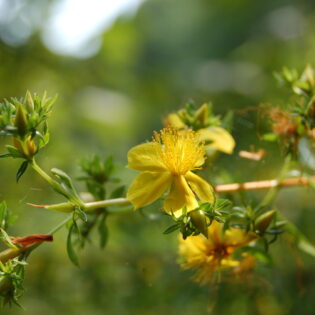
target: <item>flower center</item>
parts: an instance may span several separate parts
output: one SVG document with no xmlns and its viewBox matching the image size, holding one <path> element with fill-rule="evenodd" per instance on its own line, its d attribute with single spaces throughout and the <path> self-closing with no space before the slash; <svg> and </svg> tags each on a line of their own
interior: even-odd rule
<svg viewBox="0 0 315 315">
<path fill-rule="evenodd" d="M 191 170 L 196 169 L 204 163 L 204 154 L 205 156 L 204 144 L 199 141 L 197 137 L 195 132 L 191 130 L 183 130 L 179 131 L 175 129 L 169 128 L 164 128 L 159 133 L 155 131 L 153 141 L 160 144 L 158 154 L 161 159 L 167 168 L 172 174 L 177 175 L 184 175 Z"/>
</svg>

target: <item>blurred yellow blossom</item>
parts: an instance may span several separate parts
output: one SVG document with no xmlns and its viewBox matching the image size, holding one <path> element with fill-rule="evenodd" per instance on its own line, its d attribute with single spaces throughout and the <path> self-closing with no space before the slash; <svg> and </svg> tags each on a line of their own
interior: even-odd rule
<svg viewBox="0 0 315 315">
<path fill-rule="evenodd" d="M 132 183 L 127 193 L 127 197 L 136 209 L 151 203 L 160 197 L 166 190 L 170 189 L 168 195 L 164 201 L 164 209 L 169 214 L 173 213 L 177 216 L 182 215 L 182 210 L 186 205 L 187 212 L 198 207 L 197 197 L 203 202 L 213 202 L 214 198 L 213 190 L 211 185 L 191 171 L 199 168 L 204 164 L 205 158 L 205 151 L 204 146 L 197 137 L 195 132 L 191 130 L 185 130 L 181 131 L 171 128 L 165 128 L 158 133 L 155 133 L 152 142 L 139 145 L 131 149 L 128 153 L 128 167 L 142 172 L 140 173 Z"/>
<path fill-rule="evenodd" d="M 196 236 L 190 236 L 184 240 L 180 234 L 179 239 L 179 254 L 182 260 L 181 265 L 183 269 L 196 269 L 195 281 L 199 282 L 203 284 L 210 282 L 214 273 L 221 270 L 230 269 L 234 273 L 238 273 L 252 268 L 255 264 L 255 258 L 248 254 L 243 255 L 241 259 L 237 259 L 233 257 L 233 253 L 239 248 L 248 244 L 258 238 L 255 234 L 241 229 L 233 228 L 225 230 L 223 228 L 224 224 L 213 221 L 211 225 L 208 228 L 208 238 L 201 234 Z"/>
<path fill-rule="evenodd" d="M 205 149 L 208 151 L 217 150 L 228 154 L 232 154 L 235 146 L 235 140 L 228 131 L 221 127 L 217 126 L 210 126 L 208 127 L 203 127 L 195 129 L 200 141 L 205 143 Z M 164 121 L 165 126 L 167 126 L 181 130 L 188 129 L 192 127 L 185 124 L 181 117 L 185 112 L 182 110 L 177 113 L 172 113 L 168 115 Z M 208 115 L 208 104 L 205 104 L 196 111 L 195 118 L 200 123 L 200 127 L 206 125 L 206 115 Z"/>
</svg>

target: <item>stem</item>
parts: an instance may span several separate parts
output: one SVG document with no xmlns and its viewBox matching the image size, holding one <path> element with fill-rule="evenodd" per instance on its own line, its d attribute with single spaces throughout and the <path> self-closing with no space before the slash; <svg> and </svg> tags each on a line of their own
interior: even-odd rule
<svg viewBox="0 0 315 315">
<path fill-rule="evenodd" d="M 98 201 L 87 203 L 86 202 L 84 207 L 85 211 L 87 211 L 110 206 L 120 206 L 129 205 L 131 204 L 129 200 L 126 198 L 117 198 L 115 199 L 111 199 Z"/>
<path fill-rule="evenodd" d="M 241 183 L 237 183 L 218 185 L 214 187 L 215 191 L 218 193 L 233 192 L 242 191 L 257 190 L 268 189 L 276 187 L 282 188 L 280 187 L 303 186 L 309 186 L 311 181 L 315 181 L 315 176 L 310 178 L 302 177 L 290 178 L 280 181 L 276 179 L 257 181 Z"/>
<path fill-rule="evenodd" d="M 275 199 L 278 192 L 280 188 L 279 186 L 275 186 L 269 189 L 269 190 L 260 204 L 261 207 L 267 206 L 269 204 Z M 279 181 L 283 181 L 290 167 L 291 163 L 291 157 L 289 154 L 285 159 L 283 167 L 282 167 L 278 177 L 277 180 Z"/>
<path fill-rule="evenodd" d="M 249 182 L 242 183 L 238 183 L 226 184 L 214 186 L 214 191 L 217 193 L 223 193 L 256 190 L 271 189 L 266 196 L 263 202 L 268 204 L 274 197 L 279 188 L 285 187 L 300 186 L 309 186 L 315 180 L 315 176 L 307 178 L 308 177 L 302 177 L 288 178 L 283 180 L 277 179 L 266 180 Z M 96 209 L 101 208 L 112 206 L 130 206 L 131 202 L 126 198 L 118 198 L 112 199 L 91 202 L 83 204 L 82 209 L 85 211 L 91 211 Z M 50 210 L 55 210 L 63 212 L 70 213 L 75 210 L 75 204 L 69 202 L 57 204 L 49 205 L 40 205 L 28 204 L 36 207 L 44 208 Z M 110 209 L 106 210 L 110 213 L 123 212 L 133 209 L 128 207 L 124 207 L 123 209 Z"/>
<path fill-rule="evenodd" d="M 71 215 L 69 216 L 64 220 L 61 222 L 48 233 L 49 234 L 54 234 L 58 231 L 71 220 L 72 220 L 73 216 Z"/>
<path fill-rule="evenodd" d="M 66 198 L 71 201 L 75 202 L 76 205 L 83 206 L 82 202 L 70 194 L 67 190 L 62 187 L 62 185 L 55 180 L 42 169 L 36 162 L 34 157 L 30 160 L 30 164 L 35 171 L 44 179 L 48 182 L 51 187 L 57 192 L 61 194 Z"/>
</svg>

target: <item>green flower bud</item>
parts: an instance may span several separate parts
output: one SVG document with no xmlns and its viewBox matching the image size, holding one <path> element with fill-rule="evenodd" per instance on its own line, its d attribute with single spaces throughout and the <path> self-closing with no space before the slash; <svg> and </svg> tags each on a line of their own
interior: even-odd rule
<svg viewBox="0 0 315 315">
<path fill-rule="evenodd" d="M 200 232 L 206 237 L 208 238 L 208 229 L 206 217 L 203 213 L 203 212 L 199 210 L 197 210 L 189 212 L 189 217 L 190 217 L 193 224 L 198 230 Z"/>
<path fill-rule="evenodd" d="M 258 217 L 255 222 L 255 227 L 257 231 L 263 232 L 267 229 L 271 222 L 276 212 L 275 210 L 271 210 L 267 212 Z"/>
<path fill-rule="evenodd" d="M 73 212 L 75 209 L 75 205 L 73 203 L 67 202 L 66 203 L 62 203 L 53 205 L 49 205 L 43 206 L 43 208 L 51 210 L 54 210 L 62 212 L 69 213 Z"/>
<path fill-rule="evenodd" d="M 206 103 L 205 103 L 196 111 L 195 116 L 196 120 L 199 121 L 202 126 L 206 126 L 208 120 L 209 112 L 208 104 Z"/>
<path fill-rule="evenodd" d="M 15 126 L 17 127 L 18 133 L 21 137 L 24 137 L 27 131 L 27 118 L 23 108 L 21 104 L 19 104 L 17 108 L 15 120 Z"/>
<path fill-rule="evenodd" d="M 28 91 L 27 90 L 25 97 L 24 102 L 26 106 L 27 111 L 29 112 L 33 112 L 34 110 L 34 103 L 31 93 Z"/>
</svg>

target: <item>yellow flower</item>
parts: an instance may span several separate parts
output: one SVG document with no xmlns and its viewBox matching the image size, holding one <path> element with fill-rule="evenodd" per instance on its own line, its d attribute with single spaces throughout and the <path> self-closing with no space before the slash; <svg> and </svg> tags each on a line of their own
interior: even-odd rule
<svg viewBox="0 0 315 315">
<path fill-rule="evenodd" d="M 228 154 L 232 154 L 235 146 L 235 140 L 228 131 L 221 127 L 215 126 L 206 128 L 202 128 L 197 131 L 197 134 L 201 142 L 205 142 L 205 149 L 210 151 L 214 149 L 215 150 L 223 152 Z M 187 128 L 187 127 L 184 123 L 180 118 L 177 113 L 172 113 L 167 116 L 164 122 L 165 126 L 167 126 L 181 130 Z"/>
<path fill-rule="evenodd" d="M 208 238 L 207 238 L 201 234 L 197 236 L 189 236 L 185 241 L 180 234 L 179 239 L 179 253 L 183 260 L 181 265 L 183 269 L 197 269 L 194 280 L 203 284 L 211 281 L 214 272 L 227 269 L 231 269 L 235 272 L 240 272 L 246 269 L 244 265 L 249 268 L 254 266 L 254 259 L 250 259 L 247 254 L 242 261 L 235 259 L 232 255 L 236 249 L 246 245 L 258 238 L 252 233 L 248 233 L 244 230 L 233 228 L 223 231 L 223 224 L 214 220 L 208 229 Z"/>
<path fill-rule="evenodd" d="M 201 141 L 205 141 L 206 145 L 206 149 L 214 149 L 218 151 L 220 151 L 227 154 L 232 154 L 235 146 L 235 142 L 234 139 L 228 131 L 221 127 L 207 127 L 209 128 L 205 128 L 198 130 L 197 134 L 198 134 L 200 142 Z"/>
<path fill-rule="evenodd" d="M 204 180 L 191 171 L 199 168 L 204 162 L 204 145 L 200 142 L 195 133 L 191 130 L 186 130 L 179 132 L 176 129 L 166 128 L 157 133 L 156 131 L 152 142 L 139 145 L 131 149 L 128 153 L 128 167 L 142 172 L 140 173 L 132 183 L 127 193 L 127 197 L 136 209 L 142 207 L 151 203 L 160 197 L 165 191 L 169 189 L 169 193 L 164 202 L 164 209 L 169 214 L 173 213 L 177 216 L 181 215 L 182 208 L 186 206 L 188 211 L 192 210 L 198 207 L 196 196 L 203 202 L 213 202 L 214 198 L 214 194 L 211 186 Z"/>
</svg>

